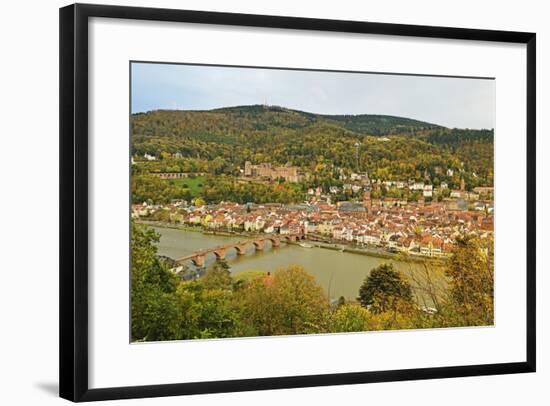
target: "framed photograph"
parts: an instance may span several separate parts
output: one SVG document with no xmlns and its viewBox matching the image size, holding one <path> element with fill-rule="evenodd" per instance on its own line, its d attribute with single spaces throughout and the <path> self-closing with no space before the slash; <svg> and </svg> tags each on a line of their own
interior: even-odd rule
<svg viewBox="0 0 550 406">
<path fill-rule="evenodd" d="M 60 396 L 73 401 L 84 401 L 531 372 L 535 372 L 535 33 L 528 33 L 240 14 L 77 4 L 60 9 Z"/>
</svg>

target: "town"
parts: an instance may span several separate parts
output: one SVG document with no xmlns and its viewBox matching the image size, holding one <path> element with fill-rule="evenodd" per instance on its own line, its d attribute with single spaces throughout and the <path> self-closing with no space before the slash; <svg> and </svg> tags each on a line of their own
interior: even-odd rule
<svg viewBox="0 0 550 406">
<path fill-rule="evenodd" d="M 366 173 L 351 173 L 342 187 L 332 186 L 325 191 L 320 186 L 307 189 L 307 200 L 298 204 L 265 203 L 259 204 L 252 202 L 241 204 L 230 202 L 221 202 L 217 204 L 200 204 L 179 200 L 166 204 L 136 203 L 132 205 L 132 217 L 136 219 L 150 219 L 200 228 L 207 231 L 255 234 L 303 234 L 307 239 L 351 245 L 357 247 L 370 247 L 389 252 L 401 252 L 414 256 L 444 258 L 449 256 L 457 236 L 472 235 L 483 239 L 492 237 L 494 209 L 492 201 L 493 187 L 477 187 L 470 191 L 465 191 L 463 181 L 459 190 L 447 190 L 447 185 L 443 183 L 436 188 L 431 184 L 413 181 L 371 181 Z M 288 176 L 290 182 L 300 175 L 295 167 L 272 168 L 269 164 L 252 165 L 247 161 L 243 177 L 266 181 Z M 391 197 L 376 198 L 381 188 L 392 188 L 417 194 L 419 198 L 414 200 Z M 336 194 L 346 190 L 355 198 L 347 201 L 333 201 Z M 186 176 L 185 174 L 161 174 L 160 178 L 167 179 Z M 447 196 L 435 200 L 433 196 Z"/>
</svg>

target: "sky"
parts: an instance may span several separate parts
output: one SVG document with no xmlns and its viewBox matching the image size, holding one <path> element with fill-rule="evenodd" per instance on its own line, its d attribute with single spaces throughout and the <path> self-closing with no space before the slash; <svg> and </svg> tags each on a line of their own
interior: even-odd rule
<svg viewBox="0 0 550 406">
<path fill-rule="evenodd" d="M 160 109 L 202 110 L 241 105 L 267 104 L 320 114 L 378 114 L 405 117 L 453 128 L 489 129 L 494 128 L 495 112 L 495 81 L 491 79 L 477 79 L 361 73 L 327 72 L 189 65 L 144 63 L 131 63 L 131 113 L 143 112 Z"/>
</svg>

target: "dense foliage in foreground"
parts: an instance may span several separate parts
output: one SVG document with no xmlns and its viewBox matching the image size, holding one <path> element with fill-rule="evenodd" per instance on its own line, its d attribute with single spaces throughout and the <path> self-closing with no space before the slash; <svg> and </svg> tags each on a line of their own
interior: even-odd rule
<svg viewBox="0 0 550 406">
<path fill-rule="evenodd" d="M 476 239 L 466 238 L 459 241 L 453 256 L 444 269 L 450 282 L 443 287 L 434 283 L 428 267 L 425 274 L 406 278 L 390 265 L 384 264 L 373 270 L 359 289 L 358 302 L 347 303 L 342 297 L 336 305 L 330 303 L 325 293 L 312 276 L 296 265 L 281 269 L 272 274 L 261 272 L 249 272 L 236 277 L 232 276 L 226 263 L 221 261 L 207 271 L 199 280 L 181 281 L 156 254 L 155 244 L 160 237 L 152 230 L 142 225 L 132 224 L 132 256 L 131 295 L 132 341 L 151 341 L 185 339 L 280 335 L 439 327 L 491 325 L 493 321 L 493 276 L 492 249 Z M 434 308 L 428 311 L 412 293 L 421 291 L 424 297 L 429 297 Z"/>
</svg>

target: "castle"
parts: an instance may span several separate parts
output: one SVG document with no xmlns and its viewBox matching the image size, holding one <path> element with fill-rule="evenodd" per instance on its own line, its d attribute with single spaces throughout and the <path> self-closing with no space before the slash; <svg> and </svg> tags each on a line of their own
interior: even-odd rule
<svg viewBox="0 0 550 406">
<path fill-rule="evenodd" d="M 299 167 L 288 165 L 274 167 L 269 163 L 252 164 L 250 161 L 245 161 L 244 176 L 251 177 L 265 177 L 274 180 L 282 178 L 288 182 L 298 182 L 304 178 L 303 174 L 299 173 Z"/>
</svg>

